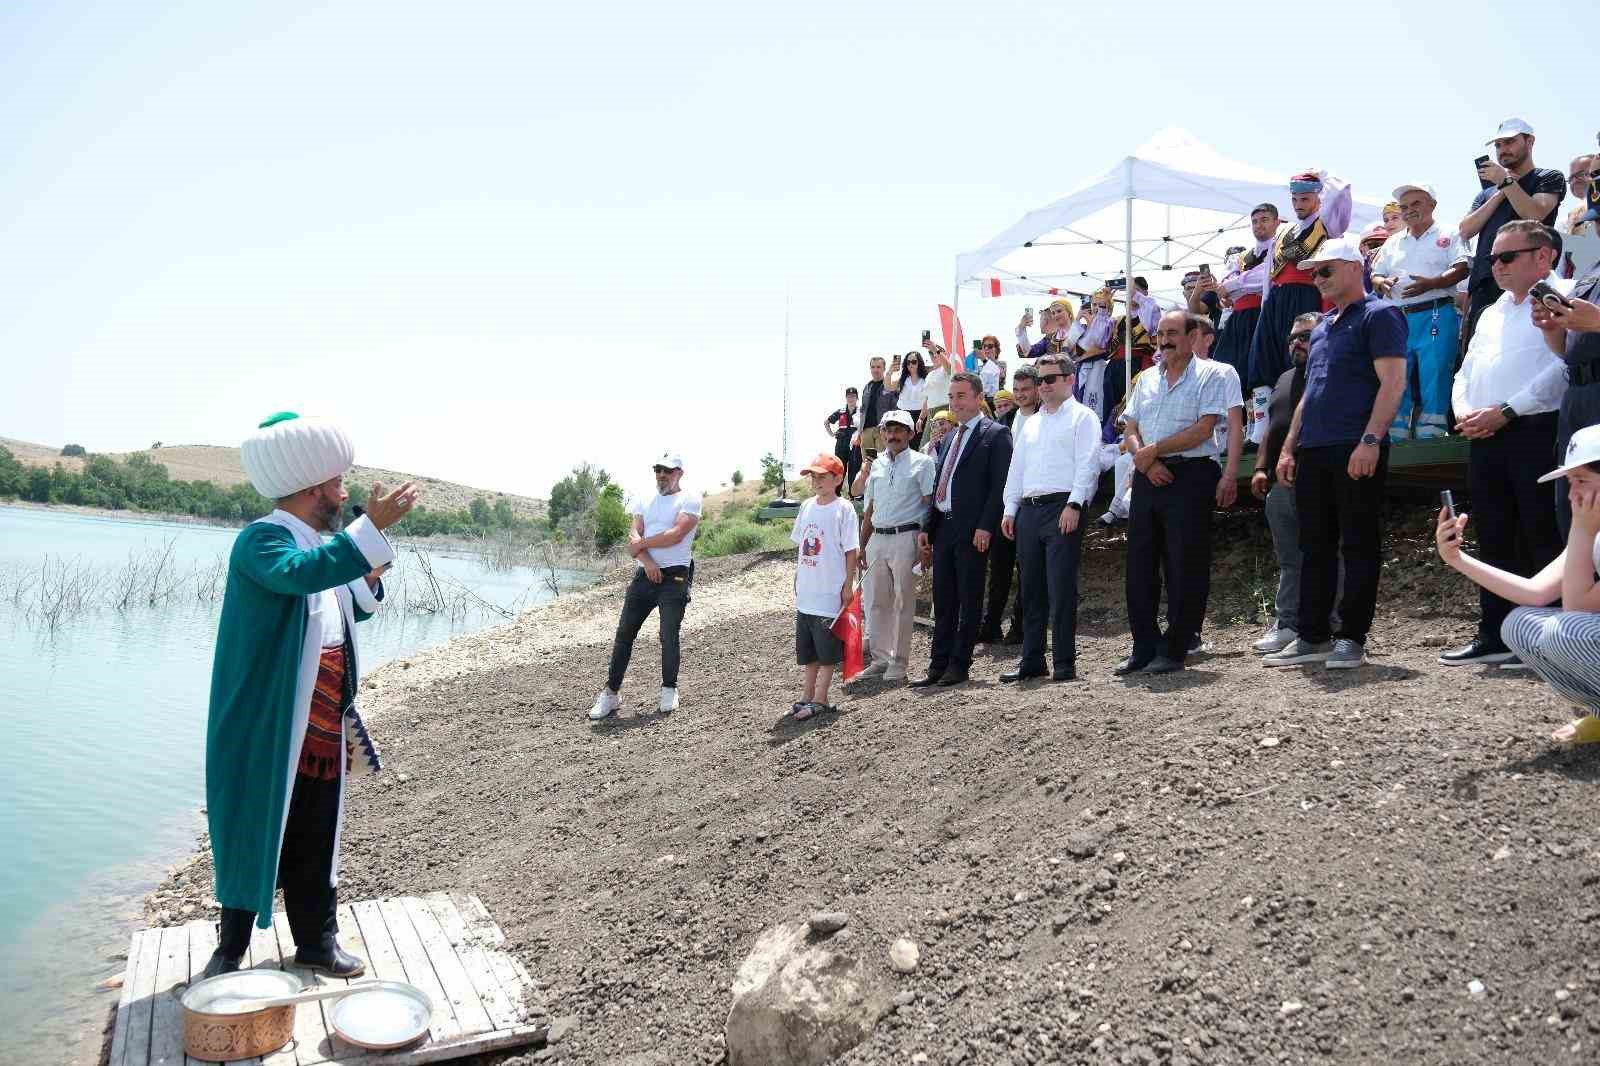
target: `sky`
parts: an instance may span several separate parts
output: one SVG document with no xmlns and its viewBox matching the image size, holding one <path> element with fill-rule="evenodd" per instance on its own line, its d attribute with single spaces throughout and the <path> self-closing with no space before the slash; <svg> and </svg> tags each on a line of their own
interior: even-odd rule
<svg viewBox="0 0 1600 1066">
<path fill-rule="evenodd" d="M 874 355 L 911 349 L 951 297 L 955 257 L 1110 167 L 1163 127 L 1181 125 L 1228 156 L 1282 172 L 1323 165 L 1375 200 L 1404 180 L 1437 184 L 1443 218 L 1458 219 L 1478 186 L 1471 164 L 1502 118 L 1521 115 L 1538 131 L 1534 161 L 1555 169 L 1594 146 L 1600 115 L 1579 113 L 1585 73 L 1549 47 L 1550 20 L 1525 19 L 1514 7 L 1345 2 L 1293 23 L 1294 7 L 1144 3 L 1136 9 L 1011 3 L 644 4 L 139 2 L 10 1 L 0 13 L 0 353 L 0 436 L 119 452 L 164 443 L 238 444 L 266 414 L 285 409 L 337 417 L 351 430 L 359 462 L 539 497 L 578 462 L 594 462 L 639 489 L 664 447 L 684 452 L 687 484 L 710 491 L 782 445 L 785 319 L 791 365 L 792 459 L 830 448 L 821 423 Z M 1009 335 L 1028 297 L 962 302 L 966 334 Z"/>
</svg>

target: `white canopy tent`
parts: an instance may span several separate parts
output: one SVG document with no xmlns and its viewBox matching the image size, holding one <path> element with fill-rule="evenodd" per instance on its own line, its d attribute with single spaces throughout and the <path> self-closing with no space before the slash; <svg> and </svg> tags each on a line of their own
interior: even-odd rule
<svg viewBox="0 0 1600 1066">
<path fill-rule="evenodd" d="M 1292 219 L 1287 172 L 1273 172 L 1225 158 L 1190 133 L 1176 127 L 1165 129 L 1107 171 L 1054 202 L 1034 210 L 976 250 L 956 257 L 956 307 L 964 290 L 985 295 L 1069 293 L 1084 297 L 1111 279 L 1146 276 L 1153 295 L 1167 302 L 1180 295 L 1182 274 L 1208 263 L 1219 278 L 1226 248 L 1236 245 L 1252 246 L 1248 212 L 1259 203 L 1274 202 L 1284 219 Z M 1358 199 L 1353 202 L 1349 230 L 1355 234 L 1381 218 L 1381 204 Z"/>
</svg>

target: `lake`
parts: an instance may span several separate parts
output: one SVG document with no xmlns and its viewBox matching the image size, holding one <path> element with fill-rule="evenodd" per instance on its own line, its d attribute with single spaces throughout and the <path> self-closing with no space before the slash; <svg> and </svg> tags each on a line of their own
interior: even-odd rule
<svg viewBox="0 0 1600 1066">
<path fill-rule="evenodd" d="M 0 1062 L 95 1062 L 110 992 L 94 993 L 93 985 L 122 969 L 110 956 L 125 951 L 145 894 L 192 851 L 204 823 L 204 739 L 211 664 L 227 552 L 237 529 L 0 506 L 0 707 L 7 741 L 0 749 L 0 1031 Z M 386 578 L 386 608 L 361 628 L 363 669 L 444 643 L 454 636 L 504 622 L 507 615 L 554 596 L 550 581 L 564 589 L 588 582 L 585 575 L 520 567 L 494 569 L 474 553 L 416 549 L 402 544 L 395 571 Z"/>
</svg>

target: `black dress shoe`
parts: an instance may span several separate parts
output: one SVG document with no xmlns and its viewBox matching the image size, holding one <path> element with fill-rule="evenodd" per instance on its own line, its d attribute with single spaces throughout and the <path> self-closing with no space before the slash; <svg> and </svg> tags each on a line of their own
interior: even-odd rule
<svg viewBox="0 0 1600 1066">
<path fill-rule="evenodd" d="M 969 677 L 968 672 L 951 670 L 946 672 L 938 681 L 938 685 L 946 687 L 963 684 L 969 682 Z"/>
<path fill-rule="evenodd" d="M 1020 663 L 1017 667 L 1000 675 L 999 680 L 1003 683 L 1014 683 L 1033 678 L 1040 678 L 1046 676 L 1046 672 L 1043 668 L 1035 669 L 1024 668 Z"/>
<path fill-rule="evenodd" d="M 976 640 L 977 644 L 997 644 L 1001 642 L 1002 636 L 999 629 L 981 631 Z"/>
<path fill-rule="evenodd" d="M 1154 656 L 1147 657 L 1129 656 L 1118 664 L 1112 672 L 1117 676 L 1123 676 L 1141 671 L 1148 667 L 1154 659 Z"/>
<path fill-rule="evenodd" d="M 1013 626 L 1006 632 L 1002 638 L 1002 643 L 1007 646 L 1015 646 L 1020 645 L 1023 641 L 1023 635 L 1020 627 Z"/>
<path fill-rule="evenodd" d="M 242 958 L 231 958 L 224 955 L 220 949 L 213 952 L 202 974 L 202 979 L 208 978 L 238 971 L 242 963 Z"/>
<path fill-rule="evenodd" d="M 1055 669 L 1052 674 L 1052 681 L 1057 682 L 1069 682 L 1078 680 L 1074 666 Z"/>
<path fill-rule="evenodd" d="M 919 688 L 932 687 L 940 683 L 944 673 L 934 673 L 930 672 L 926 676 L 909 682 L 907 687 L 914 688 Z"/>
<path fill-rule="evenodd" d="M 1514 657 L 1509 650 L 1489 644 L 1481 639 L 1475 638 L 1465 646 L 1441 653 L 1438 658 L 1441 664 L 1450 666 L 1469 665 L 1492 665 L 1506 662 Z"/>
<path fill-rule="evenodd" d="M 1184 663 L 1166 656 L 1158 655 L 1146 665 L 1141 672 L 1148 674 L 1166 674 L 1180 671 L 1184 669 Z"/>
<path fill-rule="evenodd" d="M 365 972 L 366 965 L 363 960 L 345 951 L 335 943 L 328 947 L 313 949 L 297 949 L 294 962 L 298 966 L 339 978 L 349 978 L 358 976 Z"/>
</svg>

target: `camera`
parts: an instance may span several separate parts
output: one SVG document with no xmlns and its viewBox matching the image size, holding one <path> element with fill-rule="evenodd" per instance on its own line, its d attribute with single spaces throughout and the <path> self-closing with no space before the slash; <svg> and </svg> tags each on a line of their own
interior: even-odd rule
<svg viewBox="0 0 1600 1066">
<path fill-rule="evenodd" d="M 1541 280 L 1533 285 L 1529 294 L 1541 302 L 1545 307 L 1554 310 L 1572 308 L 1572 302 L 1566 297 L 1562 295 L 1547 281 Z"/>
</svg>

